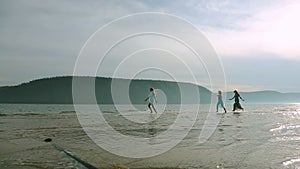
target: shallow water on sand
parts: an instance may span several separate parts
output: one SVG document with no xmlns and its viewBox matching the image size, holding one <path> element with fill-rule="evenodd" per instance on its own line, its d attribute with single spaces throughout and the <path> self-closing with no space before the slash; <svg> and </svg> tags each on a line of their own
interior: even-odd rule
<svg viewBox="0 0 300 169">
<path fill-rule="evenodd" d="M 198 117 L 195 124 L 186 137 L 174 148 L 160 155 L 148 158 L 138 158 L 134 159 L 117 156 L 102 149 L 91 140 L 83 130 L 74 111 L 73 105 L 24 105 L 0 104 L 0 111 L 0 168 L 84 168 L 80 163 L 56 148 L 55 145 L 98 168 L 103 168 L 121 166 L 133 168 L 162 167 L 197 168 L 300 168 L 300 104 L 252 104 L 244 105 L 245 111 L 238 114 L 231 113 L 219 114 L 213 110 L 209 111 L 209 105 L 201 105 Z M 111 127 L 124 135 L 150 139 L 149 144 L 159 143 L 154 138 L 170 128 L 179 114 L 179 105 L 168 105 L 165 110 L 157 104 L 159 111 L 158 115 L 150 114 L 147 110 L 145 105 L 135 105 L 134 110 L 131 106 L 121 105 L 121 113 L 112 105 L 99 105 L 103 115 Z M 203 143 L 199 143 L 199 136 L 204 125 L 209 126 L 215 130 L 210 138 Z M 188 109 L 191 105 L 183 105 L 182 110 L 183 114 L 197 113 Z M 54 140 L 49 143 L 44 142 L 45 137 Z M 214 119 L 220 121 L 214 129 Z M 180 127 L 185 128 L 186 124 L 180 122 Z M 169 139 L 178 139 L 175 135 Z M 209 121 L 208 116 L 213 120 Z M 183 115 L 179 118 L 187 117 Z"/>
</svg>

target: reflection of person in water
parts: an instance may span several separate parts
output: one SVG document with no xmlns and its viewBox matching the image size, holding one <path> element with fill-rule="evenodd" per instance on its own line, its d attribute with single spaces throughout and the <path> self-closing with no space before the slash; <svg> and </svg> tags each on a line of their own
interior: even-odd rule
<svg viewBox="0 0 300 169">
<path fill-rule="evenodd" d="M 218 96 L 217 94 L 218 98 L 218 101 L 216 107 L 216 112 L 218 112 L 218 108 L 220 104 L 223 109 L 224 109 L 225 113 L 227 112 L 225 106 L 224 108 L 224 104 L 222 98 L 222 92 L 220 91 L 218 91 Z"/>
<path fill-rule="evenodd" d="M 237 91 L 238 90 L 234 90 L 234 94 L 236 94 L 230 99 L 228 100 L 231 100 L 235 99 L 235 102 L 233 106 L 233 111 L 237 110 L 238 109 L 244 110 L 239 102 L 239 97 L 243 102 L 244 100 Z"/>
<path fill-rule="evenodd" d="M 157 114 L 150 114 L 149 118 L 150 122 L 148 124 L 146 128 L 148 128 L 147 132 L 148 136 L 148 140 L 150 144 L 157 144 L 157 140 L 156 140 L 157 138 L 156 137 L 158 134 L 159 129 L 157 125 Z"/>
<path fill-rule="evenodd" d="M 151 87 L 150 90 L 150 92 L 148 96 L 145 100 L 146 102 L 148 99 L 148 108 L 150 109 L 150 113 L 152 113 L 152 107 L 155 112 L 156 114 L 157 112 L 154 106 L 154 102 L 158 103 L 157 102 L 156 97 L 156 92 L 155 94 L 154 88 Z"/>
<path fill-rule="evenodd" d="M 151 136 L 155 136 L 156 135 L 158 131 L 156 121 L 156 119 L 153 119 L 155 120 L 149 123 L 150 125 L 148 130 L 148 134 Z"/>
</svg>

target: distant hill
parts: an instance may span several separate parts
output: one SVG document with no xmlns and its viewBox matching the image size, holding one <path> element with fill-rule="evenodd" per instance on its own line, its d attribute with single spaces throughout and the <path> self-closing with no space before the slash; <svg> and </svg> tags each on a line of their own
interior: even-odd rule
<svg viewBox="0 0 300 169">
<path fill-rule="evenodd" d="M 32 81 L 15 86 L 10 86 L 0 87 L 0 103 L 27 103 L 50 104 L 73 104 L 72 91 L 72 76 L 60 77 L 46 78 Z M 148 96 L 150 87 L 162 90 L 166 96 L 168 104 L 176 104 L 181 103 L 181 95 L 179 85 L 185 88 L 186 95 L 192 95 L 195 87 L 199 88 L 200 102 L 201 104 L 210 103 L 211 95 L 212 93 L 206 88 L 188 83 L 179 83 L 167 81 L 151 80 L 132 80 L 132 81 L 125 79 L 114 79 L 120 87 L 124 84 L 130 83 L 129 88 L 129 98 L 132 104 L 145 104 L 144 99 Z M 112 79 L 100 77 L 95 78 L 89 77 L 74 77 L 78 83 L 81 93 L 79 98 L 78 96 L 75 103 L 82 103 L 84 104 L 93 103 L 86 92 L 91 81 L 95 80 L 95 93 L 98 104 L 124 104 L 128 103 L 128 99 L 121 94 L 116 93 L 116 97 L 120 98 L 117 103 L 112 100 L 111 87 Z M 200 104 L 192 97 L 185 100 L 185 103 L 189 103 Z"/>
<path fill-rule="evenodd" d="M 139 80 L 117 79 L 113 79 L 117 84 L 117 90 L 113 90 L 115 95 L 118 100 L 113 101 L 111 91 L 112 78 L 96 77 L 97 78 L 89 77 L 75 77 L 67 76 L 65 77 L 59 77 L 47 78 L 35 80 L 15 86 L 8 86 L 0 87 L 0 103 L 18 103 L 51 104 L 73 104 L 72 89 L 72 81 L 73 77 L 77 82 L 78 86 L 81 91 L 76 100 L 76 103 L 88 104 L 89 103 L 94 103 L 94 101 L 87 92 L 91 81 L 95 83 L 95 91 L 91 94 L 95 94 L 97 104 L 128 104 L 130 100 L 134 104 L 145 104 L 144 99 L 148 96 L 150 86 L 160 90 L 165 93 L 168 104 L 177 104 L 181 103 L 198 104 L 205 104 L 210 103 L 212 97 L 215 104 L 216 100 L 216 94 L 201 86 L 199 86 L 189 83 L 178 83 L 169 81 L 151 80 Z M 282 93 L 274 91 L 259 91 L 255 92 L 240 92 L 241 96 L 246 100 L 245 103 L 293 103 L 300 102 L 300 93 Z M 129 100 L 127 94 L 128 89 L 126 89 L 126 96 L 120 92 L 125 85 L 129 83 Z M 200 103 L 192 96 L 196 94 L 194 88 L 198 88 L 200 99 Z M 180 89 L 179 86 L 185 89 L 184 91 L 186 96 L 184 101 L 182 102 Z M 233 96 L 233 92 L 227 92 L 227 100 Z"/>
</svg>

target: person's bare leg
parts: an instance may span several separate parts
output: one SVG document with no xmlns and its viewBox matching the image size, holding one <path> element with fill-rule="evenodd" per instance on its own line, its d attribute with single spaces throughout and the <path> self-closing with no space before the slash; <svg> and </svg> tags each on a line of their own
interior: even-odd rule
<svg viewBox="0 0 300 169">
<path fill-rule="evenodd" d="M 150 109 L 150 113 L 152 113 L 151 104 L 149 102 L 148 107 Z"/>
<path fill-rule="evenodd" d="M 156 114 L 157 112 L 155 108 L 153 104 L 152 107 L 155 112 Z"/>
</svg>

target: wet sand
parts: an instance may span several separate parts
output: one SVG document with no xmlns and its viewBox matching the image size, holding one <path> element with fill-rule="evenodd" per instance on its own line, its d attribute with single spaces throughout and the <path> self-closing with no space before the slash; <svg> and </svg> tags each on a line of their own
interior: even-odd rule
<svg viewBox="0 0 300 169">
<path fill-rule="evenodd" d="M 0 123 L 0 160 L 0 168 L 18 168 L 22 169 L 37 168 L 85 168 L 84 166 L 62 151 L 56 148 L 58 147 L 87 163 L 88 163 L 97 168 L 129 168 L 128 165 L 137 168 L 177 168 L 176 163 L 165 166 L 166 162 L 160 163 L 159 161 L 151 162 L 140 162 L 144 160 L 136 159 L 129 159 L 116 156 L 105 151 L 95 144 L 86 134 L 82 129 L 78 121 L 75 113 L 62 113 L 64 114 L 40 115 L 15 115 L 1 116 Z M 44 142 L 48 138 L 52 138 L 51 142 Z"/>
<path fill-rule="evenodd" d="M 251 113 L 236 115 L 229 113 L 225 115 L 215 132 L 208 142 L 202 144 L 196 143 L 201 129 L 196 126 L 182 142 L 174 148 L 163 154 L 154 157 L 141 159 L 134 159 L 126 158 L 114 155 L 104 150 L 95 144 L 85 133 L 78 122 L 76 114 L 71 112 L 66 112 L 59 114 L 15 115 L 2 115 L 0 119 L 0 168 L 20 168 L 24 169 L 39 168 L 85 168 L 84 166 L 65 153 L 66 152 L 97 168 L 250 168 L 286 168 L 282 163 L 297 159 L 300 155 L 299 140 L 280 140 L 288 137 L 295 138 L 295 134 L 289 136 L 285 133 L 280 133 L 275 128 L 279 126 L 277 122 L 281 120 L 281 115 L 267 114 Z M 299 161 L 286 167 L 288 168 L 299 167 Z M 52 142 L 44 142 L 48 138 L 52 138 Z M 300 132 L 297 127 L 294 132 Z"/>
</svg>

